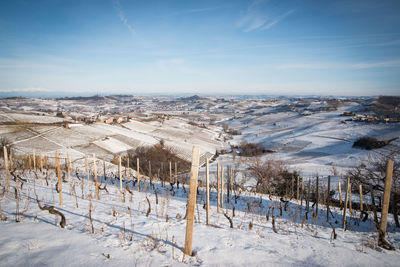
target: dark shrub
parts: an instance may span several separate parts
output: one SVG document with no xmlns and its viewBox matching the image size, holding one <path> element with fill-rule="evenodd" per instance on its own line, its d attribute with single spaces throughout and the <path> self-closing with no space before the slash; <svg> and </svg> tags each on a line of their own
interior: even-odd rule
<svg viewBox="0 0 400 267">
<path fill-rule="evenodd" d="M 265 153 L 265 148 L 264 146 L 260 144 L 252 143 L 242 142 L 239 147 L 241 151 L 241 156 L 249 157 L 252 156 L 257 156 L 261 155 Z"/>
<path fill-rule="evenodd" d="M 392 138 L 394 139 L 380 141 L 373 137 L 367 137 L 362 137 L 355 141 L 353 145 L 353 147 L 358 148 L 369 150 L 376 149 L 383 147 L 387 145 L 392 141 L 398 139 L 396 138 Z"/>
</svg>

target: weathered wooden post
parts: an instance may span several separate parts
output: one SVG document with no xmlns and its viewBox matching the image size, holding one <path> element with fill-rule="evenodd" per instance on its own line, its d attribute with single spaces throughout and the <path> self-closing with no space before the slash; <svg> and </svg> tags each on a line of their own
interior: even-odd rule
<svg viewBox="0 0 400 267">
<path fill-rule="evenodd" d="M 381 230 L 383 234 L 383 238 L 385 237 L 387 224 L 388 211 L 390 202 L 390 195 L 392 183 L 392 179 L 394 163 L 392 160 L 389 160 L 387 164 L 386 175 L 384 196 L 382 210 L 382 215 L 380 229 Z"/>
<path fill-rule="evenodd" d="M 172 184 L 173 183 L 172 176 L 172 163 L 173 162 L 169 161 L 169 171 L 170 181 L 168 181 Z"/>
<path fill-rule="evenodd" d="M 127 161 L 125 165 L 124 172 L 125 177 L 127 177 L 127 170 L 129 167 L 129 157 L 127 157 Z"/>
<path fill-rule="evenodd" d="M 178 169 L 177 162 L 175 162 L 175 178 L 174 180 L 177 184 L 178 174 Z"/>
<path fill-rule="evenodd" d="M 341 187 L 341 183 L 340 180 L 338 184 L 339 196 L 339 201 L 341 207 L 342 204 L 342 194 Z"/>
<path fill-rule="evenodd" d="M 349 187 L 348 191 L 349 195 L 349 210 L 351 216 L 352 213 L 352 196 L 351 187 L 351 183 L 349 183 L 348 187 Z"/>
<path fill-rule="evenodd" d="M 141 189 L 140 182 L 140 168 L 139 161 L 139 157 L 137 157 L 137 173 L 138 191 L 139 193 Z"/>
<path fill-rule="evenodd" d="M 347 180 L 345 196 L 344 208 L 343 215 L 342 223 L 342 227 L 345 232 L 346 229 L 346 216 L 347 210 L 348 196 L 349 194 L 348 193 L 350 181 L 350 179 L 348 176 Z"/>
<path fill-rule="evenodd" d="M 231 173 L 232 169 L 231 166 L 228 166 L 227 175 L 227 201 L 226 199 L 227 207 L 226 207 L 227 209 L 230 201 L 230 187 Z"/>
<path fill-rule="evenodd" d="M 299 199 L 300 194 L 299 196 L 300 189 L 300 177 L 301 176 L 297 175 L 297 186 L 296 199 L 299 200 Z"/>
<path fill-rule="evenodd" d="M 152 175 L 151 165 L 151 161 L 149 161 L 148 164 L 148 175 L 150 179 Z"/>
<path fill-rule="evenodd" d="M 36 173 L 36 158 L 35 151 L 33 151 L 33 168 Z"/>
<path fill-rule="evenodd" d="M 222 166 L 221 169 L 221 207 L 223 210 L 224 198 L 224 166 Z"/>
<path fill-rule="evenodd" d="M 67 169 L 68 179 L 68 183 L 72 182 L 70 181 L 71 177 L 71 164 L 68 150 L 67 153 Z"/>
<path fill-rule="evenodd" d="M 12 150 L 10 147 L 9 160 L 9 169 L 12 170 L 14 166 L 13 165 L 13 155 Z"/>
<path fill-rule="evenodd" d="M 120 188 L 120 192 L 122 192 L 122 175 L 121 162 L 121 158 L 119 155 L 119 159 L 118 164 L 119 162 L 118 168 L 119 174 Z"/>
<path fill-rule="evenodd" d="M 90 177 L 89 172 L 88 160 L 88 156 L 86 154 L 85 156 L 85 169 L 87 176 L 87 181 L 89 182 Z"/>
<path fill-rule="evenodd" d="M 43 163 L 42 152 L 40 152 L 39 160 L 40 162 L 40 167 L 41 177 L 43 187 L 45 185 L 44 180 L 43 165 Z"/>
<path fill-rule="evenodd" d="M 9 174 L 10 176 L 9 171 L 7 149 L 5 145 L 3 148 L 4 156 L 4 160 L 6 175 L 6 185 L 8 189 L 10 187 Z"/>
<path fill-rule="evenodd" d="M 209 225 L 210 215 L 210 194 L 209 177 L 209 160 L 207 157 L 206 162 L 206 204 L 206 224 Z"/>
<path fill-rule="evenodd" d="M 106 167 L 105 160 L 103 157 L 103 179 L 105 182 L 106 178 Z"/>
<path fill-rule="evenodd" d="M 362 184 L 360 184 L 359 187 L 360 203 L 360 211 L 363 211 L 363 197 Z"/>
<path fill-rule="evenodd" d="M 59 153 L 57 150 L 56 153 L 55 157 L 57 170 L 58 182 L 59 195 L 60 201 L 60 205 L 62 208 L 63 204 L 62 189 L 62 184 L 61 175 L 59 159 Z"/>
<path fill-rule="evenodd" d="M 292 174 L 291 183 L 291 198 L 295 197 L 294 196 L 294 174 Z"/>
<path fill-rule="evenodd" d="M 310 202 L 309 204 L 310 198 L 311 184 L 311 180 L 309 178 L 307 188 L 307 194 L 306 207 L 306 211 L 309 212 L 309 208 L 310 204 L 309 206 Z"/>
<path fill-rule="evenodd" d="M 304 189 L 304 181 L 301 181 L 301 189 L 300 200 L 301 212 L 302 210 L 303 199 Z"/>
<path fill-rule="evenodd" d="M 150 186 L 152 186 L 152 176 L 151 165 L 151 161 L 149 161 L 148 164 L 148 176 L 150 180 Z"/>
<path fill-rule="evenodd" d="M 161 179 L 162 187 L 164 187 L 165 180 L 164 173 L 164 169 L 163 162 L 161 162 L 160 165 L 161 165 L 160 176 L 159 176 Z"/>
<path fill-rule="evenodd" d="M 317 174 L 316 179 L 316 216 L 318 216 L 318 210 L 319 194 L 319 177 Z"/>
<path fill-rule="evenodd" d="M 199 165 L 199 147 L 193 147 L 192 152 L 192 159 L 190 179 L 190 192 L 188 200 L 187 211 L 187 224 L 186 229 L 185 244 L 184 253 L 187 255 L 192 256 L 192 246 L 193 236 L 194 220 L 195 204 L 196 206 L 197 188 L 198 173 Z"/>
<path fill-rule="evenodd" d="M 230 191 L 230 195 L 232 198 L 232 194 L 234 183 L 234 168 L 231 168 L 231 173 L 229 183 L 229 189 L 231 192 Z"/>
<path fill-rule="evenodd" d="M 220 166 L 218 161 L 217 166 L 217 211 L 219 214 L 220 210 L 220 206 L 221 202 L 220 197 Z"/>
<path fill-rule="evenodd" d="M 32 155 L 28 154 L 28 164 L 27 169 L 31 170 L 32 169 L 31 156 Z"/>
<path fill-rule="evenodd" d="M 329 211 L 330 197 L 330 188 L 331 176 L 328 176 L 328 186 L 327 184 L 328 189 L 326 190 L 328 190 L 326 200 L 326 220 L 328 223 L 329 219 L 329 213 L 330 209 Z"/>
<path fill-rule="evenodd" d="M 95 187 L 97 200 L 100 200 L 99 194 L 99 190 L 97 178 L 97 166 L 95 154 L 93 152 L 93 159 L 94 171 L 94 175 Z"/>
</svg>

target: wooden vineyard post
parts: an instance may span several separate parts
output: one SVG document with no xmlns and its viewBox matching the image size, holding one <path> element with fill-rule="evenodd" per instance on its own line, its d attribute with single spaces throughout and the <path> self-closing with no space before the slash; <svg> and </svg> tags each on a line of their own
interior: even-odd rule
<svg viewBox="0 0 400 267">
<path fill-rule="evenodd" d="M 93 152 L 93 157 L 94 173 L 94 178 L 95 184 L 96 196 L 97 200 L 100 200 L 99 195 L 99 190 L 97 178 L 97 167 L 95 154 Z"/>
<path fill-rule="evenodd" d="M 148 164 L 148 175 L 150 179 L 152 175 L 151 165 L 151 161 L 149 161 Z"/>
<path fill-rule="evenodd" d="M 85 155 L 85 169 L 87 176 L 87 180 L 89 183 L 89 172 L 88 161 L 88 157 L 89 156 Z"/>
<path fill-rule="evenodd" d="M 319 177 L 317 174 L 316 179 L 316 216 L 318 216 L 318 210 L 319 194 Z"/>
<path fill-rule="evenodd" d="M 217 165 L 217 211 L 219 214 L 220 210 L 220 169 L 219 171 L 220 167 L 220 166 L 218 162 Z"/>
<path fill-rule="evenodd" d="M 127 158 L 127 164 L 128 174 L 129 176 L 131 172 L 130 171 L 130 165 L 129 154 Z"/>
<path fill-rule="evenodd" d="M 119 157 L 118 166 L 119 175 L 120 187 L 120 192 L 122 192 L 122 176 L 121 161 L 121 157 Z"/>
<path fill-rule="evenodd" d="M 172 178 L 172 164 L 170 160 L 169 163 L 169 171 L 170 181 L 168 181 L 172 184 L 173 183 Z"/>
<path fill-rule="evenodd" d="M 230 187 L 231 171 L 231 166 L 228 166 L 227 171 L 227 188 L 226 192 L 227 190 L 226 205 L 227 203 L 226 207 L 227 209 L 230 201 Z"/>
<path fill-rule="evenodd" d="M 71 177 L 71 163 L 69 153 L 67 150 L 67 169 L 68 179 L 68 183 L 72 182 L 70 181 Z"/>
<path fill-rule="evenodd" d="M 43 163 L 42 152 L 40 152 L 39 160 L 40 162 L 40 167 L 41 177 L 43 187 L 45 185 L 44 182 L 44 178 L 43 167 Z"/>
<path fill-rule="evenodd" d="M 127 177 L 127 167 L 129 163 L 129 160 L 127 156 L 127 161 L 124 168 L 124 176 Z"/>
<path fill-rule="evenodd" d="M 292 174 L 291 181 L 291 198 L 295 197 L 294 196 L 294 174 Z"/>
<path fill-rule="evenodd" d="M 9 160 L 9 169 L 12 170 L 13 168 L 13 159 L 12 154 L 13 156 L 12 151 L 10 147 Z"/>
<path fill-rule="evenodd" d="M 5 145 L 3 148 L 4 156 L 4 160 L 6 175 L 6 187 L 8 188 L 10 187 L 9 174 L 10 176 L 9 171 L 8 160 L 7 153 L 7 149 Z"/>
<path fill-rule="evenodd" d="M 349 194 L 349 210 L 351 216 L 352 213 L 352 195 L 351 188 L 351 184 L 350 182 L 348 186 L 349 186 L 348 192 Z"/>
<path fill-rule="evenodd" d="M 338 189 L 339 193 L 339 197 L 340 207 L 342 204 L 342 194 L 341 187 L 341 183 L 339 180 Z"/>
<path fill-rule="evenodd" d="M 303 205 L 301 204 L 303 204 L 303 200 L 304 188 L 304 181 L 302 181 L 301 184 L 301 189 L 300 200 L 301 212 L 302 210 Z"/>
<path fill-rule="evenodd" d="M 206 164 L 206 204 L 206 224 L 209 225 L 210 213 L 210 195 L 209 178 L 209 160 L 207 157 Z"/>
<path fill-rule="evenodd" d="M 221 166 L 221 207 L 223 210 L 224 198 L 224 166 Z"/>
<path fill-rule="evenodd" d="M 177 162 L 175 162 L 175 179 L 174 179 L 177 184 L 178 175 L 178 171 Z"/>
<path fill-rule="evenodd" d="M 36 170 L 36 158 L 35 151 L 33 151 L 33 168 L 35 172 Z"/>
<path fill-rule="evenodd" d="M 327 184 L 328 189 L 326 198 L 326 220 L 328 223 L 329 219 L 329 213 L 330 209 L 329 211 L 330 197 L 330 188 L 331 176 L 328 176 L 328 186 Z"/>
<path fill-rule="evenodd" d="M 309 178 L 307 188 L 307 192 L 306 207 L 306 211 L 309 212 L 309 208 L 310 194 L 311 185 L 311 181 Z"/>
<path fill-rule="evenodd" d="M 297 186 L 296 199 L 299 200 L 299 195 L 300 197 L 299 193 L 300 189 L 300 177 L 301 176 L 297 175 Z"/>
<path fill-rule="evenodd" d="M 382 215 L 380 229 L 381 230 L 383 234 L 383 239 L 385 236 L 387 224 L 388 211 L 390 202 L 390 195 L 392 183 L 392 179 L 394 163 L 393 161 L 389 160 L 387 164 L 386 175 L 384 196 L 382 210 Z"/>
<path fill-rule="evenodd" d="M 190 179 L 190 191 L 188 200 L 187 211 L 187 224 L 186 229 L 185 242 L 184 253 L 187 255 L 192 256 L 192 246 L 193 236 L 194 220 L 194 216 L 197 194 L 197 182 L 198 178 L 199 160 L 199 147 L 193 147 L 192 154 L 192 159 Z"/>
<path fill-rule="evenodd" d="M 140 171 L 139 158 L 137 158 L 137 178 L 138 188 L 138 192 L 142 191 L 141 190 L 140 181 Z"/>
<path fill-rule="evenodd" d="M 149 161 L 148 164 L 148 176 L 150 180 L 150 184 L 152 187 L 152 176 L 151 165 L 151 161 Z"/>
<path fill-rule="evenodd" d="M 359 187 L 360 203 L 360 211 L 363 211 L 363 197 L 362 184 L 360 184 Z"/>
<path fill-rule="evenodd" d="M 163 162 L 160 163 L 161 167 L 159 178 L 160 180 L 161 178 L 162 187 L 164 187 L 165 179 L 164 175 L 164 171 Z"/>
<path fill-rule="evenodd" d="M 105 160 L 103 157 L 103 179 L 105 182 L 106 178 L 106 167 Z"/>
<path fill-rule="evenodd" d="M 57 172 L 58 182 L 59 195 L 60 201 L 60 205 L 62 208 L 63 204 L 62 189 L 62 184 L 61 175 L 59 159 L 59 153 L 60 152 L 56 151 L 56 155 L 55 156 Z"/>
<path fill-rule="evenodd" d="M 348 193 L 350 181 L 350 179 L 348 176 L 347 180 L 345 196 L 344 208 L 343 215 L 342 223 L 342 227 L 345 232 L 346 229 L 346 217 L 347 209 L 348 195 L 349 195 Z"/>
</svg>

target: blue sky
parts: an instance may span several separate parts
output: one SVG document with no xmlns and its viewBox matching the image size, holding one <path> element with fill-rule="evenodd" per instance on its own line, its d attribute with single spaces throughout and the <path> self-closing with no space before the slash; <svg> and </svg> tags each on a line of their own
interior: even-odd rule
<svg viewBox="0 0 400 267">
<path fill-rule="evenodd" d="M 296 95 L 311 94 L 334 95 L 400 95 L 400 1 L 349 1 L 309 1 L 305 0 L 281 1 L 268 0 L 242 1 L 143 1 L 111 0 L 76 1 L 38 0 L 0 0 L 0 93 L 26 95 L 34 93 L 49 94 L 65 93 L 74 94 L 107 94 L 120 93 L 143 94 L 155 93 L 168 94 L 190 93 L 205 94 L 275 94 Z"/>
</svg>

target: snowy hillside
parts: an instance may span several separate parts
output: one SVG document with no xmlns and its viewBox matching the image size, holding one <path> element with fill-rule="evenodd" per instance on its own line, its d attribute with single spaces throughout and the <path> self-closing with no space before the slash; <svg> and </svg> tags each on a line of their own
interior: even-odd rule
<svg viewBox="0 0 400 267">
<path fill-rule="evenodd" d="M 358 211 L 347 215 L 348 229 L 345 233 L 341 228 L 342 210 L 333 209 L 330 219 L 338 237 L 333 239 L 333 228 L 325 221 L 326 213 L 321 204 L 318 215 L 314 218 L 315 208 L 305 215 L 305 205 L 296 200 L 290 201 L 286 207 L 278 198 L 252 193 L 240 192 L 236 202 L 232 196 L 224 211 L 232 218 L 233 228 L 222 213 L 217 213 L 215 189 L 211 190 L 211 226 L 205 225 L 205 189 L 200 187 L 196 205 L 193 247 L 195 254 L 192 258 L 183 254 L 186 222 L 185 218 L 188 193 L 188 185 L 172 188 L 167 184 L 165 188 L 156 182 L 152 187 L 147 180 L 142 182 L 140 193 L 132 180 L 123 181 L 123 188 L 128 188 L 120 192 L 118 179 L 98 177 L 100 185 L 100 200 L 96 199 L 93 175 L 88 182 L 86 175 L 73 173 L 70 180 L 63 183 L 63 205 L 61 206 L 56 187 L 57 180 L 54 170 L 45 171 L 45 179 L 42 183 L 40 171 L 16 171 L 17 182 L 11 180 L 9 191 L 4 191 L 5 173 L 1 173 L 2 192 L 1 197 L 1 207 L 3 220 L 0 224 L 0 262 L 2 266 L 50 265 L 55 266 L 137 266 L 216 266 L 267 266 L 283 265 L 288 266 L 397 266 L 400 258 L 399 250 L 400 232 L 394 232 L 393 221 L 390 217 L 387 238 L 398 250 L 393 252 L 380 249 L 376 244 L 375 226 L 369 218 L 365 223 L 360 220 Z M 65 229 L 60 227 L 60 217 L 39 209 L 37 199 L 41 206 L 52 205 L 66 217 Z"/>
</svg>

